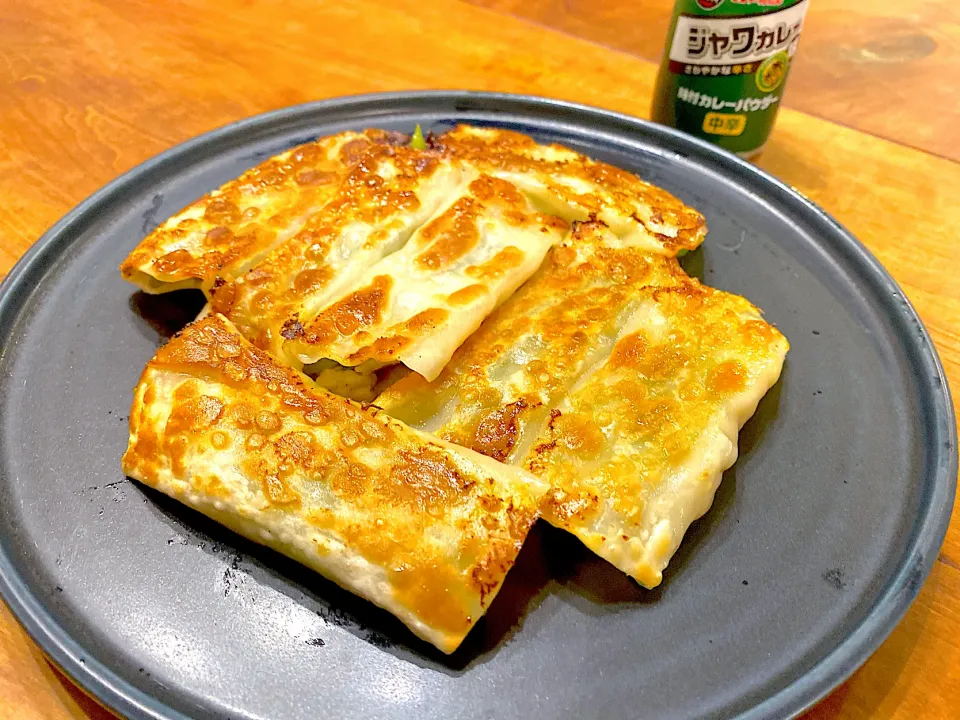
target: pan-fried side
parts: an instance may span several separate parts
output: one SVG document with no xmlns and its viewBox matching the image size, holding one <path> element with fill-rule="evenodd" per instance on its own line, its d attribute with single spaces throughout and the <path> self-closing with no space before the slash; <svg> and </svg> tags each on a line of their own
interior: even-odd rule
<svg viewBox="0 0 960 720">
<path fill-rule="evenodd" d="M 602 221 L 623 241 L 652 253 L 674 256 L 681 250 L 693 250 L 703 242 L 707 228 L 702 215 L 662 189 L 643 181 L 633 174 L 608 164 L 593 160 L 560 145 L 542 145 L 527 136 L 507 130 L 461 125 L 435 139 L 432 145 L 449 156 L 469 162 L 483 171 L 514 183 L 546 212 L 552 212 L 568 222 L 585 221 L 593 217 Z"/>
<path fill-rule="evenodd" d="M 366 270 L 403 247 L 418 228 L 425 224 L 456 192 L 463 179 L 463 168 L 406 146 L 396 147 L 371 144 L 361 153 L 324 209 L 311 217 L 297 234 L 274 250 L 247 273 L 225 283 L 218 281 L 211 290 L 213 310 L 227 316 L 250 342 L 299 368 L 299 359 L 284 352 L 285 341 L 298 337 L 304 325 L 312 320 L 337 294 L 356 289 Z M 362 318 L 365 308 L 356 308 L 344 322 Z"/>
<path fill-rule="evenodd" d="M 445 652 L 452 652 L 489 607 L 537 514 L 537 501 L 547 486 L 518 468 L 507 466 L 412 429 L 378 411 L 312 387 L 309 380 L 248 343 L 227 320 L 215 314 L 193 324 L 162 348 L 147 366 L 136 389 L 130 420 L 130 441 L 122 463 L 126 474 L 188 505 L 254 541 L 276 549 L 394 613 L 414 632 Z"/>
<path fill-rule="evenodd" d="M 656 586 L 690 523 L 708 509 L 722 474 L 736 459 L 738 431 L 779 376 L 788 343 L 746 299 L 704 287 L 686 276 L 673 261 L 626 248 L 597 222 L 579 226 L 568 244 L 555 248 L 542 269 L 469 338 L 435 382 L 409 375 L 383 393 L 376 403 L 405 422 L 505 462 L 522 465 L 552 485 L 543 502 L 544 518 L 578 536 L 586 545 L 649 588 Z"/>
<path fill-rule="evenodd" d="M 639 294 L 648 285 L 677 283 L 686 277 L 675 259 L 645 253 L 624 244 L 600 222 L 577 223 L 570 237 L 551 251 L 539 272 L 494 313 L 462 345 L 434 383 L 412 373 L 377 397 L 377 405 L 402 421 L 504 462 L 518 462 L 549 418 L 549 411 L 584 371 L 609 353 L 624 322 L 640 304 Z"/>
<path fill-rule="evenodd" d="M 292 148 L 251 169 L 191 204 L 165 221 L 142 240 L 121 265 L 121 275 L 148 293 L 159 293 L 188 288 L 208 288 L 217 276 L 230 277 L 241 274 L 255 265 L 273 249 L 293 236 L 311 216 L 325 206 L 342 182 L 344 174 L 361 150 L 371 144 L 385 145 L 406 141 L 402 135 L 373 130 L 364 133 L 346 132 Z"/>
<path fill-rule="evenodd" d="M 779 377 L 789 344 L 780 332 L 762 320 L 759 311 L 743 298 L 701 286 L 694 279 L 674 286 L 646 288 L 641 305 L 626 323 L 609 357 L 597 368 L 585 374 L 551 411 L 551 417 L 521 464 L 553 487 L 542 503 L 544 518 L 573 533 L 588 547 L 647 587 L 655 587 L 691 522 L 708 511 L 724 471 L 736 461 L 738 432 Z"/>
<path fill-rule="evenodd" d="M 539 145 L 529 137 L 508 131 L 460 126 L 415 150 L 399 135 L 375 130 L 337 135 L 284 153 L 210 194 L 163 224 L 134 250 L 122 266 L 123 275 L 151 293 L 186 287 L 200 287 L 210 296 L 212 310 L 226 315 L 250 341 L 296 367 L 323 361 L 319 367 L 346 366 L 367 370 L 398 361 L 432 379 L 468 333 L 535 271 L 548 246 L 563 240 L 565 226 L 595 218 L 605 223 L 620 241 L 664 258 L 699 245 L 706 230 L 702 216 L 675 198 L 631 174 L 556 145 Z M 449 252 L 454 236 L 463 247 L 444 261 L 429 245 Z M 487 190 L 473 187 L 482 178 Z M 438 225 L 448 227 L 431 237 Z"/>
<path fill-rule="evenodd" d="M 549 248 L 565 236 L 569 226 L 557 217 L 539 213 L 511 183 L 483 174 L 469 173 L 461 189 L 400 249 L 372 266 L 349 291 L 338 296 L 286 342 L 287 353 L 307 365 L 325 359 L 370 370 L 399 361 L 429 380 L 435 378 L 458 346 L 479 326 L 483 319 L 537 270 Z"/>
</svg>

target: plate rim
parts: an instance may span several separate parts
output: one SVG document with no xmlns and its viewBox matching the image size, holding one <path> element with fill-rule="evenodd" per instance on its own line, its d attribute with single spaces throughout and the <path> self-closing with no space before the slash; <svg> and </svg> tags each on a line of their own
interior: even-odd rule
<svg viewBox="0 0 960 720">
<path fill-rule="evenodd" d="M 671 144 L 712 165 L 729 177 L 745 176 L 776 191 L 778 204 L 796 207 L 801 215 L 827 223 L 830 232 L 867 272 L 873 290 L 884 290 L 884 300 L 897 299 L 901 307 L 893 313 L 879 306 L 884 315 L 917 325 L 916 337 L 900 332 L 900 340 L 913 367 L 925 370 L 915 377 L 921 388 L 920 398 L 933 401 L 920 405 L 938 433 L 931 440 L 933 462 L 924 488 L 929 494 L 917 530 L 904 549 L 904 560 L 889 578 L 881 594 L 862 621 L 798 679 L 737 716 L 741 720 L 756 720 L 769 717 L 797 717 L 842 683 L 869 658 L 902 619 L 932 569 L 948 527 L 956 491 L 958 461 L 956 420 L 949 387 L 937 350 L 919 315 L 891 275 L 863 244 L 822 208 L 777 178 L 726 151 L 685 133 L 625 114 L 577 103 L 523 94 L 459 90 L 424 90 L 357 94 L 304 103 L 262 113 L 218 127 L 165 150 L 121 174 L 74 207 L 41 236 L 14 265 L 0 284 L 0 340 L 10 335 L 35 288 L 23 293 L 12 292 L 34 273 L 43 273 L 73 242 L 74 232 L 95 208 L 165 164 L 189 159 L 194 152 L 220 142 L 307 116 L 339 111 L 374 119 L 365 109 L 378 106 L 393 112 L 428 110 L 417 106 L 451 104 L 455 112 L 468 111 L 530 115 L 531 110 L 547 111 L 547 116 L 578 116 L 579 125 L 592 118 L 618 127 L 622 132 L 643 136 L 662 149 Z M 130 718 L 189 720 L 185 715 L 127 681 L 87 653 L 29 589 L 0 544 L 0 596 L 20 624 L 54 664 L 91 697 Z M 0 344 L 0 361 L 6 354 L 4 345 Z"/>
</svg>

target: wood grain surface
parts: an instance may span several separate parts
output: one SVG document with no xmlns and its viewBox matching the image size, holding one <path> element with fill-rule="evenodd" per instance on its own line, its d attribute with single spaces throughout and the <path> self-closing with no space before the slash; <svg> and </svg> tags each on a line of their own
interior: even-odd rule
<svg viewBox="0 0 960 720">
<path fill-rule="evenodd" d="M 949 0 L 811 0 L 798 54 L 783 97 L 785 106 L 955 160 L 960 160 L 960 95 L 954 75 L 960 65 L 960 6 Z M 510 14 L 656 62 L 664 49 L 673 0 L 648 0 L 629 2 L 622 0 L 465 0 L 475 5 Z"/>
<path fill-rule="evenodd" d="M 649 61 L 509 16 L 506 1 L 489 10 L 454 0 L 339 0 L 327 3 L 303 0 L 285 2 L 85 0 L 1 0 L 0 17 L 0 276 L 58 217 L 110 179 L 172 145 L 230 121 L 294 103 L 351 93 L 418 88 L 468 88 L 531 93 L 578 101 L 645 117 L 657 68 Z M 862 125 L 824 95 L 822 106 L 807 109 L 836 123 L 791 110 L 783 112 L 760 165 L 823 206 L 863 241 L 891 271 L 922 316 L 937 345 L 952 386 L 960 389 L 960 285 L 956 265 L 960 164 L 912 147 L 914 137 L 944 138 L 944 147 L 957 140 L 956 123 L 943 129 L 937 112 L 914 113 L 910 137 L 886 133 L 896 142 L 853 129 Z M 813 718 L 939 718 L 960 717 L 960 531 L 955 515 L 938 563 L 903 622 L 862 669 L 811 712 Z M 52 669 L 5 609 L 0 606 L 0 718 L 52 719 L 109 717 Z M 808 63 L 830 67 L 829 45 L 818 46 L 811 29 L 800 48 Z M 915 21 L 907 3 L 875 3 L 904 27 Z M 595 3 L 565 3 L 589 24 L 588 7 L 601 15 L 616 3 L 600 0 Z M 931 87 L 944 80 L 918 64 L 910 70 L 916 83 Z M 865 7 L 867 3 L 813 0 L 825 6 Z M 795 99 L 801 82 L 800 72 L 790 83 Z M 957 109 L 945 92 L 943 107 Z"/>
</svg>

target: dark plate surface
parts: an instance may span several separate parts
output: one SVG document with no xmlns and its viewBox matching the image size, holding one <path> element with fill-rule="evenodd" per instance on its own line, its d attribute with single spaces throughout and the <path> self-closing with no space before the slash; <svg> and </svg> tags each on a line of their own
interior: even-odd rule
<svg viewBox="0 0 960 720">
<path fill-rule="evenodd" d="M 512 96 L 443 92 L 356 97 L 297 107 L 247 120 L 182 145 L 126 174 L 77 208 L 42 238 L 7 278 L 0 293 L 0 591 L 34 638 L 82 687 L 131 717 L 270 718 L 782 717 L 801 711 L 845 678 L 873 651 L 901 617 L 937 556 L 954 497 L 956 470 L 955 426 L 945 380 L 929 338 L 903 294 L 869 254 L 830 217 L 778 182 L 741 161 L 679 134 L 634 119 L 569 104 Z M 133 384 L 162 339 L 200 308 L 195 294 L 147 298 L 120 279 L 116 266 L 148 230 L 193 199 L 270 155 L 316 136 L 372 126 L 410 131 L 417 122 L 437 132 L 457 121 L 498 125 L 567 145 L 659 183 L 703 212 L 710 228 L 706 245 L 685 259 L 686 268 L 710 285 L 748 296 L 792 342 L 783 376 L 740 435 L 741 460 L 725 475 L 712 510 L 692 528 L 657 591 L 641 589 L 562 532 L 538 524 L 489 615 L 449 659 L 416 640 L 392 617 L 270 551 L 258 548 L 166 498 L 125 479 L 119 468 Z"/>
</svg>

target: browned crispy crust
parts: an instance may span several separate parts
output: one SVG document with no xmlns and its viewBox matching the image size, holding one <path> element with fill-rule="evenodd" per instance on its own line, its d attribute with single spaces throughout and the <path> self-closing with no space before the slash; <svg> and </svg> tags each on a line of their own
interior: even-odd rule
<svg viewBox="0 0 960 720">
<path fill-rule="evenodd" d="M 279 331 L 292 320 L 306 326 L 313 314 L 308 309 L 327 293 L 342 271 L 334 257 L 343 252 L 343 231 L 352 224 L 374 228 L 360 248 L 356 248 L 352 271 L 362 270 L 366 255 L 382 244 L 384 255 L 395 240 L 390 232 L 390 219 L 420 209 L 421 199 L 416 190 L 436 172 L 441 161 L 437 154 L 370 142 L 363 146 L 354 140 L 344 148 L 353 163 L 323 210 L 311 216 L 301 230 L 274 250 L 247 273 L 216 288 L 212 294 L 212 309 L 227 316 L 252 343 L 282 355 L 283 339 Z M 387 164 L 395 174 L 384 179 L 382 167 Z M 373 259 L 383 256 L 374 252 L 369 253 Z"/>
<path fill-rule="evenodd" d="M 385 327 L 365 327 L 367 322 L 380 316 L 392 293 L 356 286 L 357 276 L 380 259 L 397 251 L 420 228 L 416 236 L 429 244 L 418 258 L 420 271 L 441 274 L 478 243 L 478 228 L 491 208 L 520 228 L 540 223 L 544 232 L 561 239 L 569 223 L 595 218 L 606 223 L 612 232 L 653 254 L 670 256 L 701 243 L 706 229 L 702 216 L 668 193 L 627 172 L 555 145 L 539 145 L 527 136 L 503 130 L 462 126 L 432 138 L 426 150 L 413 149 L 402 136 L 377 130 L 331 136 L 274 157 L 189 206 L 147 236 L 121 265 L 123 275 L 149 292 L 199 286 L 207 292 L 214 311 L 226 315 L 251 342 L 296 365 L 330 356 L 343 364 L 390 363 L 428 337 L 446 332 L 456 319 L 437 315 L 444 312 L 459 316 L 488 311 L 482 297 L 499 278 L 510 275 L 524 259 L 523 251 L 509 247 L 468 272 L 477 281 L 424 313 Z M 457 198 L 459 179 L 467 172 L 481 175 L 463 196 L 434 218 L 431 209 Z M 343 346 L 346 337 L 354 345 L 342 358 L 331 348 Z M 523 208 L 531 202 L 544 211 L 531 213 Z"/>
<path fill-rule="evenodd" d="M 406 140 L 405 136 L 371 129 L 363 133 L 345 133 L 302 145 L 269 159 L 188 206 L 147 235 L 121 264 L 121 274 L 147 291 L 160 292 L 181 287 L 208 287 L 217 276 L 230 277 L 244 272 L 275 247 L 295 233 L 311 215 L 323 208 L 339 188 L 352 165 L 369 144 L 389 146 Z"/>
<path fill-rule="evenodd" d="M 466 333 L 478 324 L 502 295 L 504 285 L 518 285 L 536 270 L 549 246 L 564 235 L 569 226 L 562 219 L 537 211 L 512 183 L 483 174 L 470 181 L 459 197 L 420 228 L 408 242 L 400 259 L 395 254 L 389 274 L 376 274 L 320 311 L 289 344 L 288 357 L 333 358 L 345 365 L 358 365 L 369 360 L 382 365 L 394 362 L 418 344 L 443 332 L 457 332 L 446 324 L 459 323 Z M 413 314 L 390 314 L 400 303 L 400 296 L 444 273 L 453 286 L 453 290 L 422 290 L 427 302 Z M 491 235 L 494 225 L 511 240 L 495 254 L 478 247 L 485 236 Z M 471 263 L 465 262 L 472 252 L 478 252 Z"/>
<path fill-rule="evenodd" d="M 485 170 L 528 175 L 542 179 L 547 189 L 572 207 L 580 207 L 588 217 L 567 219 L 582 219 L 610 210 L 641 225 L 661 243 L 666 254 L 675 255 L 678 251 L 695 249 L 702 242 L 706 232 L 706 225 L 702 215 L 666 191 L 642 180 L 633 174 L 611 165 L 591 159 L 558 145 L 540 145 L 528 136 L 504 129 L 478 128 L 461 125 L 433 140 L 432 147 L 451 156 L 467 160 Z M 593 187 L 589 192 L 578 192 L 564 180 L 570 178 Z M 644 216 L 638 215 L 638 204 L 640 209 Z"/>
<path fill-rule="evenodd" d="M 450 652 L 487 608 L 536 516 L 536 494 L 519 473 L 411 430 L 379 410 L 312 388 L 309 380 L 246 342 L 223 317 L 211 316 L 194 323 L 159 350 L 142 375 L 131 414 L 131 440 L 122 462 L 125 473 L 214 516 L 217 520 L 297 558 L 400 615 L 418 633 Z M 342 575 L 335 560 L 357 556 L 387 579 L 388 593 L 380 597 L 359 579 Z M 250 532 L 248 522 L 267 535 Z"/>
<path fill-rule="evenodd" d="M 551 485 L 541 505 L 544 519 L 577 535 L 587 546 L 650 588 L 655 585 L 690 522 L 707 510 L 721 473 L 736 459 L 736 432 L 779 375 L 788 342 L 746 299 L 708 288 L 683 273 L 675 260 L 621 246 L 601 223 L 578 224 L 569 241 L 554 249 L 539 273 L 498 310 L 460 348 L 439 377 L 431 383 L 411 373 L 378 396 L 376 403 L 402 421 L 497 459 L 521 465 Z"/>
<path fill-rule="evenodd" d="M 434 383 L 412 373 L 381 395 L 376 402 L 396 417 L 416 426 L 456 397 L 456 408 L 436 432 L 443 438 L 503 461 L 516 461 L 517 452 L 546 419 L 550 409 L 591 362 L 603 339 L 615 337 L 620 322 L 647 285 L 667 285 L 683 281 L 686 276 L 675 259 L 642 252 L 633 247 L 620 245 L 603 223 L 578 223 L 571 237 L 552 251 L 537 274 L 484 322 L 461 346 Z M 515 367 L 507 359 L 512 352 L 522 351 L 528 341 L 534 357 Z M 500 376 L 508 368 L 511 380 Z"/>
</svg>

